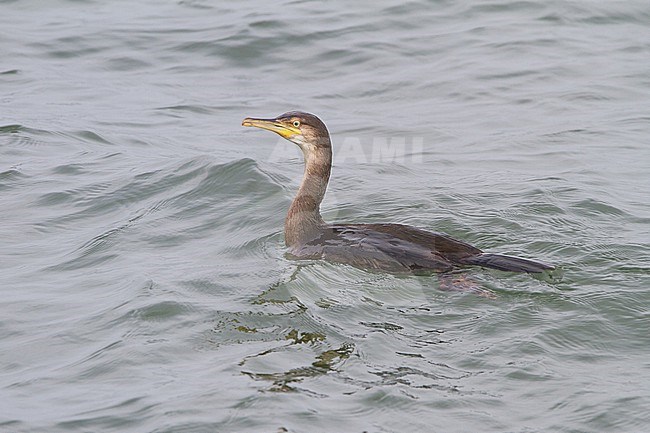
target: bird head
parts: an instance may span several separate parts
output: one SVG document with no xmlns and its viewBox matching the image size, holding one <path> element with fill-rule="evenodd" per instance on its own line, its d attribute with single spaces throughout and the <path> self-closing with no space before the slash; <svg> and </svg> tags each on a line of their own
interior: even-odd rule
<svg viewBox="0 0 650 433">
<path fill-rule="evenodd" d="M 316 116 L 312 114 L 298 111 L 291 111 L 272 119 L 251 118 L 247 117 L 242 122 L 242 126 L 251 127 L 255 127 L 271 131 L 296 144 L 305 152 L 309 152 L 322 148 L 330 148 L 331 146 L 329 134 L 325 124 Z"/>
</svg>

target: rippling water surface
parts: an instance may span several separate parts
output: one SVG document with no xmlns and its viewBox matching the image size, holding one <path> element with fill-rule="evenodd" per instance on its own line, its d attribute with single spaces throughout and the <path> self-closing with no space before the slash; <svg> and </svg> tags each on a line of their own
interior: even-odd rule
<svg viewBox="0 0 650 433">
<path fill-rule="evenodd" d="M 646 432 L 650 425 L 650 254 L 650 4 L 646 1 L 606 2 L 453 1 L 305 2 L 128 1 L 0 1 L 0 405 L 0 432 Z M 316 113 L 328 124 L 336 146 L 333 177 L 322 211 L 329 221 L 406 223 L 447 233 L 489 250 L 542 259 L 561 266 L 556 276 L 537 277 L 469 268 L 464 276 L 496 294 L 495 299 L 438 290 L 436 277 L 396 277 L 319 262 L 298 264 L 284 258 L 282 220 L 303 171 L 299 151 L 267 132 L 240 128 L 243 116 L 274 116 L 294 108 Z"/>
</svg>

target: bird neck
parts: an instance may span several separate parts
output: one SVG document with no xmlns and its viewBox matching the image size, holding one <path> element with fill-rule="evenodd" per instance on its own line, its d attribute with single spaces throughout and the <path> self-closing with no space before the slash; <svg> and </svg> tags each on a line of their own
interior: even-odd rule
<svg viewBox="0 0 650 433">
<path fill-rule="evenodd" d="M 306 150 L 303 148 L 305 160 L 305 168 L 303 178 L 297 193 L 289 209 L 285 222 L 285 243 L 290 247 L 299 245 L 317 237 L 324 223 L 320 213 L 320 205 L 324 197 L 330 176 L 332 155 L 330 146 Z"/>
</svg>

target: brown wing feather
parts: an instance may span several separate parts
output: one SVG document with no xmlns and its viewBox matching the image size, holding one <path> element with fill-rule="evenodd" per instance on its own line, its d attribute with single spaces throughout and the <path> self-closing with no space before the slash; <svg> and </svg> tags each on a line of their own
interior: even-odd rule
<svg viewBox="0 0 650 433">
<path fill-rule="evenodd" d="M 433 253 L 437 254 L 453 262 L 459 262 L 468 257 L 477 255 L 482 253 L 481 250 L 467 243 L 452 238 L 446 235 L 428 231 L 414 227 L 398 224 L 363 224 L 359 225 L 351 225 L 351 227 L 364 227 L 379 232 L 385 233 L 393 237 L 427 248 Z"/>
<path fill-rule="evenodd" d="M 480 251 L 470 245 L 447 236 L 399 224 L 361 224 L 337 225 L 323 227 L 319 237 L 299 247 L 292 249 L 291 254 L 297 258 L 322 258 L 329 261 L 349 264 L 360 268 L 381 270 L 391 272 L 408 272 L 447 271 L 452 269 L 454 264 L 460 264 L 461 259 L 480 253 Z"/>
</svg>

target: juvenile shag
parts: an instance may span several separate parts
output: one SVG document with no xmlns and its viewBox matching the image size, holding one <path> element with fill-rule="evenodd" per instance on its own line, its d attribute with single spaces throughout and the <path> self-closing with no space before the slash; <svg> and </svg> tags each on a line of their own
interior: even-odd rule
<svg viewBox="0 0 650 433">
<path fill-rule="evenodd" d="M 241 125 L 269 130 L 298 145 L 303 152 L 305 163 L 303 179 L 286 217 L 284 231 L 289 254 L 298 259 L 324 259 L 328 261 L 347 264 L 364 269 L 371 269 L 397 273 L 407 272 L 418 273 L 449 271 L 459 266 L 474 265 L 507 271 L 535 273 L 553 269 L 551 265 L 520 258 L 497 254 L 483 253 L 480 249 L 448 236 L 401 224 L 328 224 L 323 221 L 319 208 L 325 194 L 331 171 L 332 153 L 330 136 L 324 123 L 316 115 L 292 110 L 273 119 L 245 118 Z"/>
</svg>

